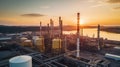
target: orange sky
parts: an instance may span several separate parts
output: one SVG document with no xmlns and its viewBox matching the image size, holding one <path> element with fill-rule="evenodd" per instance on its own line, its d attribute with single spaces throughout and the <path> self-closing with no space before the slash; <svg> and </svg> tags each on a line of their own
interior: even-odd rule
<svg viewBox="0 0 120 67">
<path fill-rule="evenodd" d="M 76 25 L 76 13 L 79 12 L 81 13 L 80 19 L 81 17 L 81 23 L 84 25 L 95 25 L 99 24 L 104 25 L 120 25 L 120 0 L 0 0 L 0 25 L 9 25 L 26 26 L 38 26 L 40 21 L 42 22 L 42 25 L 46 25 L 50 22 L 49 19 L 53 19 L 54 23 L 54 25 L 58 25 L 58 17 L 61 16 L 63 21 L 63 24 L 66 25 Z"/>
</svg>

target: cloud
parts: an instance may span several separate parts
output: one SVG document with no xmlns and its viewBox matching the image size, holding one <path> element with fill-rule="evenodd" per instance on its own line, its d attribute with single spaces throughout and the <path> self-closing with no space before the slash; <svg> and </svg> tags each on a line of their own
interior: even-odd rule
<svg viewBox="0 0 120 67">
<path fill-rule="evenodd" d="M 105 3 L 105 0 L 91 0 L 91 3 L 94 3 L 94 5 L 90 6 L 94 8 L 95 7 L 102 7 L 107 5 L 109 4 Z"/>
<path fill-rule="evenodd" d="M 120 9 L 120 7 L 114 7 L 113 9 L 117 10 Z"/>
<path fill-rule="evenodd" d="M 111 3 L 120 3 L 120 0 L 109 0 L 106 2 Z"/>
<path fill-rule="evenodd" d="M 88 0 L 88 2 L 93 3 L 102 3 L 108 0 Z"/>
<path fill-rule="evenodd" d="M 105 6 L 101 4 L 97 4 L 97 5 L 90 6 L 93 7 L 98 7 Z"/>
<path fill-rule="evenodd" d="M 28 14 L 23 14 L 20 16 L 29 17 L 41 17 L 46 15 L 35 13 L 30 13 Z"/>
</svg>

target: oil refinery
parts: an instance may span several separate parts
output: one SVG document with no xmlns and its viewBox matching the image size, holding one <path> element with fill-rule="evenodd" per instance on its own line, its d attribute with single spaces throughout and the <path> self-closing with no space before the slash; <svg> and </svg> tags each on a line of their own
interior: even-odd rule
<svg viewBox="0 0 120 67">
<path fill-rule="evenodd" d="M 80 21 L 80 13 L 77 13 L 77 24 L 76 28 L 77 28 L 76 34 L 68 34 L 68 35 L 63 33 L 63 21 L 62 17 L 59 17 L 58 24 L 59 22 L 58 30 L 54 30 L 54 23 L 53 19 L 50 19 L 50 21 L 47 25 L 46 23 L 46 29 L 45 31 L 43 30 L 42 21 L 40 23 L 39 29 L 38 31 L 28 32 L 23 32 L 12 35 L 0 35 L 3 37 L 0 37 L 0 67 L 120 67 L 120 62 L 119 64 L 120 58 L 120 51 L 119 46 L 115 45 L 108 44 L 107 41 L 109 40 L 106 40 L 100 37 L 100 27 L 101 27 L 98 23 L 97 32 L 96 30 L 97 36 L 97 38 L 85 36 L 81 35 L 85 33 L 82 32 L 83 28 L 81 28 Z"/>
</svg>

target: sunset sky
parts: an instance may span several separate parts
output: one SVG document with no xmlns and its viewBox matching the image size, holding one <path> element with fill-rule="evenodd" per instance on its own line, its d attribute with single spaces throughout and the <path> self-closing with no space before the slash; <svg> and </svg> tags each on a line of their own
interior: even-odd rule
<svg viewBox="0 0 120 67">
<path fill-rule="evenodd" d="M 58 17 L 61 16 L 63 21 L 63 24 L 66 25 L 75 25 L 76 23 L 76 13 L 79 12 L 81 13 L 81 16 L 80 16 L 82 24 L 87 25 L 95 25 L 99 24 L 104 25 L 120 25 L 120 0 L 0 0 L 0 25 L 7 25 L 27 26 L 38 26 L 40 21 L 42 22 L 42 25 L 46 25 L 50 22 L 49 19 L 53 19 L 55 25 L 58 25 Z"/>
</svg>

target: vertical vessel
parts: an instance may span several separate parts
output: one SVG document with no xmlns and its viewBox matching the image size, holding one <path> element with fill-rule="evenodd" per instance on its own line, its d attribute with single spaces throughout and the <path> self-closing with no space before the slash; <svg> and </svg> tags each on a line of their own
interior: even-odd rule
<svg viewBox="0 0 120 67">
<path fill-rule="evenodd" d="M 40 22 L 40 36 L 42 36 L 42 22 Z"/>
<path fill-rule="evenodd" d="M 62 25 L 63 27 L 61 17 L 59 17 L 59 26 L 60 32 L 59 36 L 62 37 L 63 31 Z"/>
<path fill-rule="evenodd" d="M 22 56 L 17 56 L 10 59 L 9 62 L 10 67 L 32 67 L 32 57 L 30 56 L 24 55 L 20 55 Z"/>
<path fill-rule="evenodd" d="M 53 30 L 54 26 L 53 21 L 54 20 L 50 19 L 50 30 L 51 28 L 50 33 L 50 37 L 52 38 L 54 34 L 53 32 L 55 32 Z"/>
</svg>

